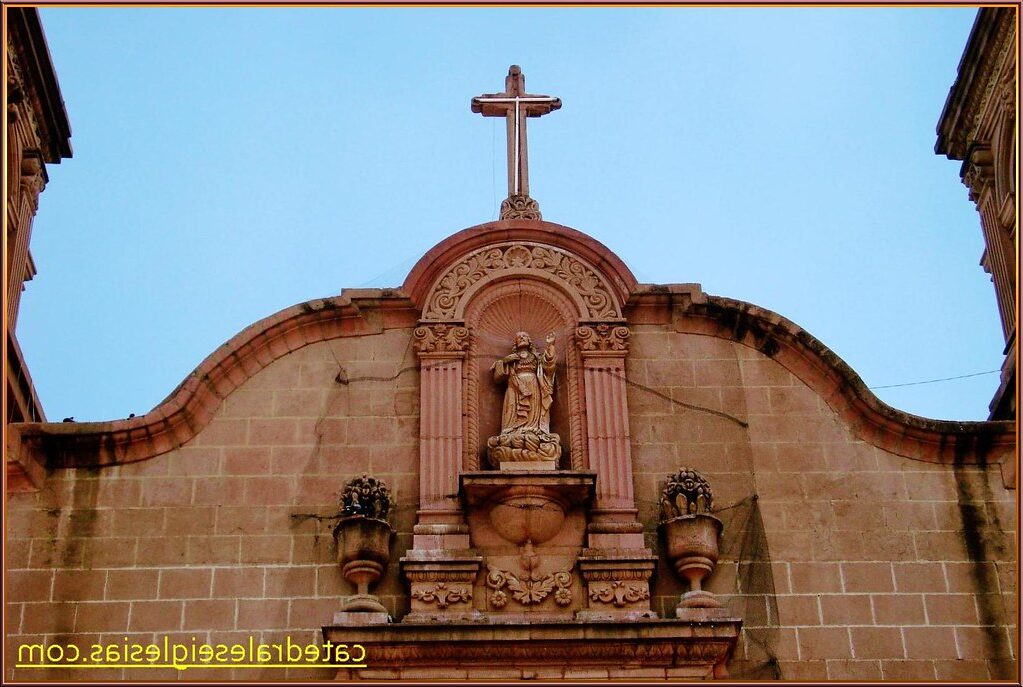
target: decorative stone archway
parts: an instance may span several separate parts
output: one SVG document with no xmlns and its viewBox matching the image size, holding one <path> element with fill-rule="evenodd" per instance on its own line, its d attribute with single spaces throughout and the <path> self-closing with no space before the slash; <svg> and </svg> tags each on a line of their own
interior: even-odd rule
<svg viewBox="0 0 1023 687">
<path fill-rule="evenodd" d="M 552 611 L 556 616 L 620 618 L 651 617 L 648 582 L 656 559 L 644 544 L 633 493 L 625 372 L 629 332 L 622 312 L 636 279 L 606 247 L 574 230 L 540 221 L 500 221 L 458 233 L 431 250 L 413 269 L 403 288 L 422 311 L 414 337 L 421 368 L 421 462 L 420 505 L 411 549 L 401 563 L 412 590 L 412 620 L 476 619 L 493 609 L 479 597 L 488 553 L 476 544 L 489 536 L 480 530 L 487 518 L 468 518 L 468 511 L 487 505 L 463 491 L 483 479 L 472 476 L 494 468 L 485 462 L 485 439 L 499 431 L 500 392 L 488 375 L 492 361 L 506 354 L 516 332 L 525 330 L 536 341 L 553 332 L 557 341 L 556 396 L 550 428 L 565 439 L 558 471 L 592 474 L 593 497 L 584 504 L 574 501 L 566 513 L 566 527 L 579 527 L 578 544 L 566 558 L 564 537 L 559 540 L 564 564 L 579 569 L 575 584 L 586 603 Z M 634 592 L 627 603 L 602 602 L 607 595 L 587 592 L 625 581 Z M 433 602 L 439 584 L 446 590 L 458 585 L 459 594 L 442 609 Z M 474 601 L 469 589 L 474 579 L 478 591 Z M 470 533 L 470 519 L 478 531 Z"/>
</svg>

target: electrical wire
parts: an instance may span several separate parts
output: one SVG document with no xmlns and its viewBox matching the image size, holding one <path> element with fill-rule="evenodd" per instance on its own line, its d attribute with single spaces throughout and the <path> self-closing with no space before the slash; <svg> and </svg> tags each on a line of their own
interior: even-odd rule
<svg viewBox="0 0 1023 687">
<path fill-rule="evenodd" d="M 895 388 L 900 387 L 927 384 L 973 377 L 1000 372 L 1000 370 L 987 371 L 951 377 L 929 380 L 889 385 L 873 386 L 867 387 L 872 390 L 876 389 Z"/>
</svg>

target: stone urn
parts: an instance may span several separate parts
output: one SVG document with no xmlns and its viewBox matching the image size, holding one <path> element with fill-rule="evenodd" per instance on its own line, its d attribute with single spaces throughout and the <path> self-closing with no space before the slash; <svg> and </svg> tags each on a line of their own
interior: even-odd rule
<svg viewBox="0 0 1023 687">
<path fill-rule="evenodd" d="M 393 531 L 386 519 L 391 503 L 390 493 L 383 482 L 365 475 L 352 480 L 345 486 L 340 499 L 340 518 L 332 533 L 337 547 L 337 561 L 346 580 L 356 587 L 356 594 L 347 598 L 341 609 L 345 612 L 387 613 L 387 609 L 381 604 L 376 596 L 369 593 L 369 588 L 378 581 L 386 569 L 390 556 L 389 549 Z"/>
<path fill-rule="evenodd" d="M 706 479 L 695 471 L 684 468 L 669 476 L 661 497 L 661 523 L 659 527 L 665 543 L 667 555 L 678 575 L 689 582 L 690 590 L 683 594 L 677 610 L 700 608 L 721 608 L 721 604 L 711 592 L 702 589 L 703 580 L 712 573 L 718 560 L 718 543 L 723 527 L 722 521 L 710 514 L 712 506 L 712 492 Z"/>
</svg>

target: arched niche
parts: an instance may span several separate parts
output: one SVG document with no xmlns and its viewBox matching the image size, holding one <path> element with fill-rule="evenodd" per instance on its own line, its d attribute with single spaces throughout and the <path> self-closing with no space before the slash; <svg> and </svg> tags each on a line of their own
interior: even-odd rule
<svg viewBox="0 0 1023 687">
<path fill-rule="evenodd" d="M 487 437 L 499 434 L 504 388 L 492 379 L 492 362 L 509 353 L 517 331 L 528 332 L 537 348 L 542 348 L 547 333 L 555 333 L 557 361 L 554 404 L 551 415 L 551 430 L 561 436 L 562 456 L 559 469 L 582 469 L 586 466 L 584 429 L 585 423 L 580 358 L 572 337 L 580 317 L 577 297 L 531 274 L 514 274 L 491 282 L 475 293 L 464 309 L 465 325 L 470 332 L 471 340 L 465 373 L 464 396 L 466 407 L 464 418 L 465 454 L 463 460 L 464 469 L 471 471 L 489 467 L 485 455 Z"/>
</svg>

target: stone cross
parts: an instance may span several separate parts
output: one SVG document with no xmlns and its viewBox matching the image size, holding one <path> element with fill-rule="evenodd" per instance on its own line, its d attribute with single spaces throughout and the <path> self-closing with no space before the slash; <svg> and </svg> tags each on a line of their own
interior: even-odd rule
<svg viewBox="0 0 1023 687">
<path fill-rule="evenodd" d="M 473 98 L 471 102 L 472 112 L 488 116 L 502 116 L 506 118 L 508 157 L 508 198 L 502 202 L 500 219 L 541 219 L 538 204 L 529 197 L 528 180 L 528 163 L 526 129 L 526 118 L 542 116 L 560 108 L 562 103 L 559 98 L 543 95 L 528 94 L 525 90 L 524 77 L 519 66 L 511 65 L 506 80 L 505 93 L 486 94 Z"/>
</svg>

